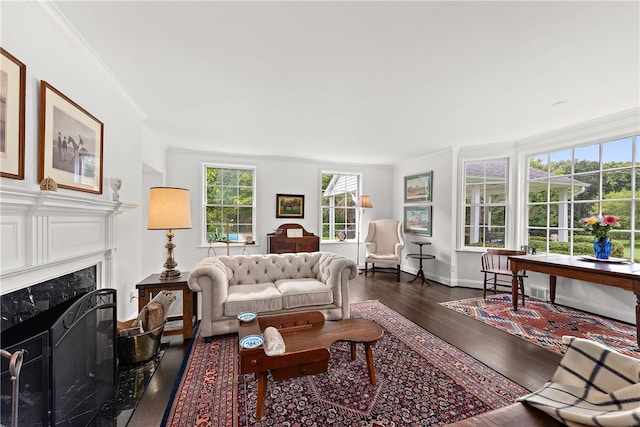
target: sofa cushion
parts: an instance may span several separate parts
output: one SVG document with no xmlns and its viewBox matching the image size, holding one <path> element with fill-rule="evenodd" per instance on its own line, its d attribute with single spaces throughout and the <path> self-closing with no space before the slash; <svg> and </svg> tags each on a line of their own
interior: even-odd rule
<svg viewBox="0 0 640 427">
<path fill-rule="evenodd" d="M 281 310 L 282 306 L 281 294 L 273 283 L 262 283 L 258 284 L 250 284 L 229 286 L 227 299 L 224 303 L 224 312 L 225 316 L 235 316 L 240 313 L 246 311 L 252 311 L 257 313 Z"/>
<path fill-rule="evenodd" d="M 284 309 L 308 306 L 329 304 L 333 303 L 333 292 L 327 285 L 315 279 L 307 278 L 302 278 L 298 279 L 285 279 L 277 280 L 275 284 L 282 296 L 282 305 Z"/>
<path fill-rule="evenodd" d="M 275 282 L 280 279 L 313 278 L 317 278 L 320 259 L 324 253 L 318 252 L 312 253 L 271 254 L 263 255 L 256 255 L 222 256 L 216 257 L 224 264 L 229 285 L 232 286 L 244 284 L 251 284 Z"/>
</svg>

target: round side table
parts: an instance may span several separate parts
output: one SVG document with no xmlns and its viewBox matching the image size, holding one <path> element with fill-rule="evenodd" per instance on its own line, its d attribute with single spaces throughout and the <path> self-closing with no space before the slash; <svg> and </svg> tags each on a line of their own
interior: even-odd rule
<svg viewBox="0 0 640 427">
<path fill-rule="evenodd" d="M 413 279 L 407 283 L 413 284 L 419 277 L 421 280 L 421 284 L 427 283 L 428 287 L 431 285 L 426 278 L 424 274 L 423 267 L 423 260 L 435 259 L 435 255 L 423 254 L 423 246 L 432 244 L 429 242 L 411 242 L 419 246 L 419 254 L 413 253 L 407 255 L 408 258 L 419 259 L 419 269 L 414 279 Z"/>
</svg>

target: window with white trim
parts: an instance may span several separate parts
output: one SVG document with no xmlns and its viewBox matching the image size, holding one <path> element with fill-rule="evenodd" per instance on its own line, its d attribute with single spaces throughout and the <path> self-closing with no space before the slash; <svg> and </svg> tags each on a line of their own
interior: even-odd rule
<svg viewBox="0 0 640 427">
<path fill-rule="evenodd" d="M 321 172 L 321 205 L 322 231 L 321 240 L 339 240 L 341 236 L 347 239 L 355 239 L 357 234 L 357 222 L 358 218 L 356 204 L 359 196 L 360 180 L 360 174 L 354 174 L 327 172 Z"/>
<path fill-rule="evenodd" d="M 504 248 L 507 240 L 507 233 L 508 183 L 508 159 L 492 159 L 479 161 L 464 161 L 464 247 L 493 247 Z"/>
<path fill-rule="evenodd" d="M 613 241 L 612 256 L 640 261 L 639 235 L 640 231 L 640 142 L 638 135 L 532 155 L 527 158 L 528 171 L 527 176 L 528 200 L 527 205 L 528 245 L 536 247 L 538 252 L 545 252 L 576 255 L 593 255 L 593 237 L 579 221 L 583 218 L 602 215 L 613 215 L 619 218 L 620 228 L 610 231 L 609 236 Z"/>
<path fill-rule="evenodd" d="M 204 179 L 205 183 L 204 200 L 205 213 L 204 218 L 204 241 L 208 243 L 219 241 L 244 242 L 247 237 L 251 236 L 255 239 L 254 235 L 255 229 L 255 167 L 234 167 L 215 165 L 204 165 Z"/>
</svg>

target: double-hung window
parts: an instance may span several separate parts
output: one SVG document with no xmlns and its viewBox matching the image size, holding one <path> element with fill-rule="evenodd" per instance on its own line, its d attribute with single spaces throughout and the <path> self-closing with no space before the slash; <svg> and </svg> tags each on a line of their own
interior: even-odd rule
<svg viewBox="0 0 640 427">
<path fill-rule="evenodd" d="M 579 219 L 602 215 L 613 215 L 619 218 L 620 228 L 610 231 L 609 236 L 614 241 L 612 256 L 640 261 L 639 241 L 640 223 L 640 142 L 638 136 L 629 136 L 624 138 L 531 155 L 527 158 L 528 170 L 527 176 L 528 194 L 527 213 L 528 245 L 536 247 L 537 251 L 576 255 L 593 255 L 593 239 Z"/>
<path fill-rule="evenodd" d="M 505 247 L 505 242 L 507 238 L 508 178 L 508 159 L 493 159 L 481 161 L 470 161 L 464 162 L 464 246 L 471 247 Z"/>
<path fill-rule="evenodd" d="M 204 169 L 205 191 L 205 229 L 204 241 L 210 243 L 221 241 L 244 242 L 247 237 L 254 237 L 255 227 L 255 167 L 224 166 L 214 165 L 205 165 Z"/>
<path fill-rule="evenodd" d="M 357 237 L 357 231 L 359 227 L 357 224 L 357 212 L 356 204 L 359 196 L 360 180 L 360 174 L 355 174 L 328 172 L 322 172 L 321 177 L 321 194 L 322 240 L 353 239 Z"/>
</svg>

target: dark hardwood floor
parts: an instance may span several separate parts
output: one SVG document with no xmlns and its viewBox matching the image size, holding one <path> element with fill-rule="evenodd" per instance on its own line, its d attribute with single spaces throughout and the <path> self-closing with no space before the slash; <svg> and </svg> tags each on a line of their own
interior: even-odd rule
<svg viewBox="0 0 640 427">
<path fill-rule="evenodd" d="M 395 281 L 395 275 L 384 272 L 377 272 L 366 277 L 362 273 L 351 282 L 350 293 L 351 302 L 377 300 L 449 343 L 459 348 L 473 357 L 529 390 L 535 390 L 544 384 L 552 375 L 561 357 L 502 331 L 440 306 L 440 302 L 476 297 L 482 294 L 481 290 L 464 288 L 452 288 L 432 282 L 432 286 L 406 283 L 414 277 L 402 272 L 400 282 Z M 188 343 L 183 343 L 181 337 L 172 337 L 171 343 L 131 419 L 128 425 L 146 427 L 160 425 L 164 411 L 187 349 Z"/>
</svg>

